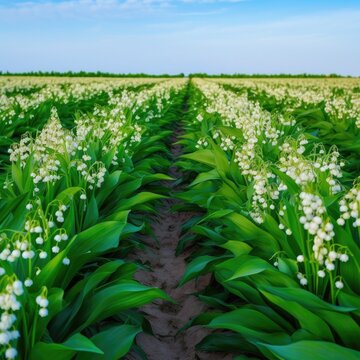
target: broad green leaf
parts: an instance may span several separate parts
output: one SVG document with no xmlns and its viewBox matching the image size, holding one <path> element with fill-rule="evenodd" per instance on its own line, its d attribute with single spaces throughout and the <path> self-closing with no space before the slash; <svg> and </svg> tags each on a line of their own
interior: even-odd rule
<svg viewBox="0 0 360 360">
<path fill-rule="evenodd" d="M 256 347 L 249 342 L 244 339 L 244 337 L 239 334 L 212 334 L 207 336 L 203 339 L 196 345 L 196 349 L 202 351 L 210 352 L 214 352 L 214 351 L 227 353 L 232 352 L 240 352 L 255 353 L 259 353 Z"/>
<path fill-rule="evenodd" d="M 270 301 L 274 304 L 280 307 L 293 316 L 299 323 L 302 328 L 315 335 L 314 340 L 321 339 L 327 341 L 334 341 L 334 339 L 330 329 L 325 321 L 320 317 L 294 301 L 285 300 L 280 297 L 276 296 L 265 291 L 261 291 L 264 296 Z"/>
<path fill-rule="evenodd" d="M 245 280 L 244 278 L 230 281 L 226 281 L 226 278 L 224 279 L 221 273 L 217 272 L 215 274 L 216 279 L 226 290 L 242 299 L 248 303 L 265 304 L 265 301 L 257 289 L 241 280 Z"/>
<path fill-rule="evenodd" d="M 277 260 L 278 262 L 278 270 L 292 277 L 295 277 L 298 271 L 298 269 L 296 261 L 292 259 L 282 258 L 279 257 Z"/>
<path fill-rule="evenodd" d="M 67 291 L 66 298 L 66 302 L 68 305 L 55 317 L 51 323 L 50 329 L 53 339 L 58 341 L 68 334 L 70 328 L 71 328 L 73 319 L 75 318 L 85 298 L 95 289 L 103 283 L 107 281 L 109 277 L 113 275 L 125 262 L 121 260 L 117 260 L 106 263 L 101 266 L 88 276 L 82 280 L 77 282 L 72 288 Z"/>
<path fill-rule="evenodd" d="M 360 350 L 360 345 L 359 341 L 360 337 L 360 328 L 359 323 L 352 318 L 351 314 L 341 313 L 332 311 L 318 310 L 318 315 L 322 317 L 334 330 L 338 335 L 344 345 L 350 347 L 354 349 Z"/>
<path fill-rule="evenodd" d="M 49 287 L 60 283 L 65 284 L 71 280 L 78 270 L 85 262 L 94 257 L 118 246 L 120 235 L 125 225 L 125 222 L 115 221 L 108 221 L 96 225 L 80 233 L 73 238 L 65 249 L 55 256 L 52 260 L 48 262 L 37 277 L 35 284 L 39 286 L 45 285 Z M 70 260 L 70 265 L 64 266 L 62 262 L 67 255 Z"/>
<path fill-rule="evenodd" d="M 237 213 L 232 213 L 226 217 L 231 220 L 236 227 L 238 233 L 241 240 L 255 240 L 258 246 L 262 246 L 263 250 L 266 248 L 270 256 L 279 250 L 277 242 L 269 233 L 263 230 L 252 222 L 242 215 Z"/>
<path fill-rule="evenodd" d="M 135 281 L 124 281 L 115 285 L 106 287 L 98 291 L 90 298 L 85 300 L 82 306 L 79 315 L 76 319 L 77 331 L 80 331 L 93 323 L 98 322 L 121 311 L 141 306 L 157 299 L 171 300 L 166 294 L 159 289 L 155 288 L 151 288 L 140 284 Z"/>
<path fill-rule="evenodd" d="M 96 224 L 99 218 L 99 213 L 98 206 L 96 200 L 94 196 L 92 196 L 89 201 L 87 205 L 86 214 L 85 216 L 83 228 L 86 229 Z"/>
<path fill-rule="evenodd" d="M 76 358 L 76 360 L 100 360 L 104 359 L 109 360 L 117 360 L 121 358 L 127 354 L 130 349 L 137 334 L 141 332 L 141 328 L 131 325 L 122 325 L 109 328 L 109 329 L 97 334 L 90 339 L 97 347 L 103 351 L 104 355 L 96 354 L 79 354 Z"/>
<path fill-rule="evenodd" d="M 250 253 L 252 250 L 252 249 L 247 243 L 239 241 L 234 240 L 230 240 L 223 244 L 220 245 L 221 247 L 230 251 L 237 257 L 242 255 L 246 255 Z"/>
<path fill-rule="evenodd" d="M 151 201 L 166 198 L 166 196 L 161 195 L 149 192 L 143 192 L 136 195 L 129 199 L 127 199 L 121 200 L 121 203 L 117 206 L 115 211 L 125 210 L 132 209 L 138 205 L 141 204 Z"/>
<path fill-rule="evenodd" d="M 214 153 L 210 150 L 198 150 L 193 153 L 182 155 L 181 157 L 208 165 L 212 167 L 216 168 L 216 163 Z"/>
<path fill-rule="evenodd" d="M 208 271 L 209 271 L 209 267 L 213 266 L 215 264 L 220 261 L 224 258 L 224 256 L 220 257 L 216 257 L 205 255 L 206 256 L 201 256 L 195 259 L 191 262 L 188 265 L 184 275 L 183 276 L 179 283 L 179 286 L 181 286 L 185 283 L 192 279 L 201 275 Z"/>
<path fill-rule="evenodd" d="M 204 173 L 200 173 L 196 178 L 189 186 L 193 186 L 206 181 L 217 180 L 221 179 L 220 178 L 219 174 L 216 169 L 214 169 L 212 170 Z"/>
<path fill-rule="evenodd" d="M 70 360 L 79 352 L 93 353 L 100 354 L 104 354 L 101 350 L 92 343 L 92 341 L 87 338 L 79 333 L 77 333 L 64 342 L 60 344 L 54 343 L 48 343 L 40 342 L 36 343 L 31 352 L 30 360 Z"/>
<path fill-rule="evenodd" d="M 216 270 L 219 270 L 228 272 L 229 276 L 226 281 L 234 280 L 235 279 L 252 275 L 257 274 L 266 270 L 271 269 L 272 271 L 273 267 L 270 264 L 258 257 L 247 255 L 241 255 L 241 256 L 228 260 L 216 265 Z"/>
<path fill-rule="evenodd" d="M 108 221 L 97 224 L 90 228 L 83 231 L 73 238 L 68 246 L 70 248 L 69 252 L 69 256 L 76 258 L 79 255 L 84 254 L 90 251 L 92 253 L 99 254 L 104 252 L 110 249 L 116 248 L 118 245 L 120 236 L 125 224 L 126 219 L 122 218 L 121 221 Z"/>
<path fill-rule="evenodd" d="M 314 294 L 304 289 L 298 288 L 286 288 L 272 287 L 268 286 L 263 289 L 270 293 L 280 297 L 285 300 L 290 301 L 294 301 L 311 310 L 326 310 L 342 312 L 346 313 L 348 312 L 352 312 L 357 309 L 353 307 L 345 307 L 333 305 L 322 300 Z"/>
<path fill-rule="evenodd" d="M 96 199 L 99 206 L 100 207 L 108 197 L 117 185 L 119 183 L 122 172 L 118 170 L 112 173 L 107 177 L 105 179 L 104 183 L 96 196 Z"/>
<path fill-rule="evenodd" d="M 218 219 L 223 217 L 229 214 L 233 213 L 233 210 L 229 209 L 222 209 L 215 211 L 206 216 L 199 221 L 199 224 L 213 219 Z"/>
<path fill-rule="evenodd" d="M 261 344 L 263 347 L 269 350 L 280 359 L 293 360 L 305 359 L 328 360 L 338 360 L 342 359 L 351 360 L 358 360 L 360 357 L 360 353 L 351 349 L 343 347 L 333 343 L 321 341 L 311 341 L 306 340 L 284 345 Z"/>
<path fill-rule="evenodd" d="M 233 330 L 246 338 L 269 342 L 276 344 L 286 344 L 290 342 L 290 338 L 279 325 L 260 312 L 255 310 L 244 308 L 229 312 L 213 319 L 207 327 L 213 328 Z"/>
</svg>

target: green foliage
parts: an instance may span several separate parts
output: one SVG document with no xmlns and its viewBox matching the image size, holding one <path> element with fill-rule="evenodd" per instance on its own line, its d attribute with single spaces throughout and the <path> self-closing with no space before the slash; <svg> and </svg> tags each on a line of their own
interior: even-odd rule
<svg viewBox="0 0 360 360">
<path fill-rule="evenodd" d="M 161 82 L 157 85 L 141 80 L 133 88 L 112 86 L 112 91 L 98 91 L 79 107 L 83 113 L 73 111 L 72 104 L 79 104 L 76 97 L 60 106 L 61 111 L 50 110 L 42 107 L 41 121 L 32 125 L 28 117 L 13 124 L 14 130 L 2 144 L 7 146 L 21 134 L 24 124 L 29 132 L 21 137 L 20 144 L 13 146 L 29 156 L 15 156 L 2 172 L 0 196 L 0 210 L 2 271 L 6 274 L 0 278 L 0 294 L 12 291 L 19 304 L 4 312 L 16 315 L 12 328 L 20 331 L 20 337 L 9 341 L 8 345 L 0 347 L 1 359 L 7 347 L 16 348 L 21 359 L 118 359 L 124 357 L 131 348 L 144 322 L 141 314 L 132 314 L 136 309 L 156 299 L 171 300 L 162 290 L 145 286 L 134 280 L 138 265 L 126 259 L 126 253 L 133 251 L 140 239 L 135 235 L 144 229 L 147 214 L 153 212 L 155 201 L 165 198 L 160 182 L 172 178 L 161 173 L 169 163 L 166 142 L 169 131 L 164 130 L 177 114 L 181 105 L 183 83 Z M 22 96 L 32 96 L 38 89 L 23 91 Z M 21 285 L 21 291 L 12 288 L 18 281 Z"/>
<path fill-rule="evenodd" d="M 342 227 L 338 225 L 340 201 L 350 190 L 356 194 L 358 130 L 353 119 L 342 121 L 325 115 L 324 104 L 320 108 L 298 109 L 289 114 L 284 112 L 291 99 L 285 98 L 283 103 L 256 88 L 231 85 L 212 87 L 217 81 L 194 80 L 190 91 L 192 95 L 186 132 L 181 141 L 186 152 L 179 164 L 186 171 L 191 172 L 191 185 L 178 197 L 194 210 L 203 212 L 203 216 L 184 227 L 184 234 L 179 245 L 179 251 L 193 243 L 200 247 L 192 256 L 180 285 L 195 277 L 211 273 L 213 281 L 199 296 L 212 310 L 195 318 L 190 325 L 202 325 L 218 331 L 204 338 L 197 347 L 204 351 L 223 351 L 241 355 L 237 358 L 299 359 L 305 357 L 316 359 L 360 358 L 360 347 L 357 340 L 360 336 L 359 307 L 359 287 L 353 275 L 359 273 L 359 234 L 357 228 L 348 224 Z M 315 181 L 302 184 L 279 166 L 280 158 L 293 155 L 281 155 L 280 144 L 297 144 L 306 138 L 303 157 L 309 161 L 323 161 L 315 152 L 321 149 L 324 159 L 334 150 L 333 143 L 337 144 L 339 154 L 349 162 L 343 177 L 338 180 L 341 190 L 339 194 L 333 194 L 327 185 L 326 175 L 315 173 Z M 317 273 L 323 268 L 313 255 L 313 237 L 306 230 L 301 220 L 303 206 L 299 197 L 302 192 L 317 194 L 324 207 L 325 217 L 333 226 L 333 251 L 344 251 L 351 256 L 321 277 Z M 256 210 L 253 199 L 259 186 L 253 177 L 242 172 L 243 168 L 237 163 L 236 154 L 249 145 L 244 134 L 248 125 L 260 118 L 265 118 L 263 128 L 258 128 L 256 136 L 261 140 L 256 143 L 251 170 L 257 174 L 272 173 L 272 177 L 265 177 L 265 186 L 277 188 L 280 182 L 286 187 L 278 196 L 266 201 L 274 206 Z M 264 127 L 270 125 L 279 131 L 276 146 L 270 145 Z M 294 122 L 288 127 L 279 124 L 278 116 L 289 116 Z M 232 139 L 233 149 L 226 144 L 226 139 Z M 247 105 L 257 115 L 246 113 Z M 231 108 L 242 104 L 243 108 Z M 203 116 L 198 122 L 198 114 Z"/>
</svg>

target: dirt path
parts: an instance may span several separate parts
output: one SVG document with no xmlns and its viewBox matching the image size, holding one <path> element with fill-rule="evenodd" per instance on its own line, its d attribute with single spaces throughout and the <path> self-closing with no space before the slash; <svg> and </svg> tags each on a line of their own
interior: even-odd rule
<svg viewBox="0 0 360 360">
<path fill-rule="evenodd" d="M 197 299 L 193 294 L 207 286 L 208 278 L 203 278 L 189 282 L 182 287 L 176 288 L 185 270 L 187 253 L 176 257 L 175 252 L 180 236 L 182 224 L 195 214 L 187 212 L 172 212 L 171 207 L 179 202 L 173 198 L 162 202 L 158 209 L 158 216 L 152 220 L 152 226 L 159 245 L 157 246 L 151 236 L 144 239 L 148 250 L 134 254 L 136 258 L 148 266 L 152 271 L 139 271 L 136 276 L 137 280 L 144 284 L 161 288 L 176 301 L 176 304 L 160 301 L 145 306 L 141 309 L 153 328 L 154 336 L 143 333 L 138 335 L 137 342 L 147 355 L 149 360 L 192 360 L 196 359 L 207 360 L 228 360 L 232 357 L 218 354 L 200 353 L 195 351 L 195 345 L 210 332 L 202 327 L 193 327 L 184 332 L 177 334 L 179 330 L 193 317 L 205 311 L 207 307 Z M 180 127 L 175 127 L 171 148 L 174 161 L 182 154 L 181 146 L 174 144 L 182 132 Z M 181 178 L 182 172 L 174 166 L 169 169 L 169 175 L 177 179 Z M 169 182 L 168 187 L 173 192 L 182 190 L 179 185 Z M 126 359 L 131 360 L 138 358 L 132 352 Z"/>
</svg>

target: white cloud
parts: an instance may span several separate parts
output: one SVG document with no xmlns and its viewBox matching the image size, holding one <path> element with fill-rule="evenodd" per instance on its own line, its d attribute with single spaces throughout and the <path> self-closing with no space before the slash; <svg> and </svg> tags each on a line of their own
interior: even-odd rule
<svg viewBox="0 0 360 360">
<path fill-rule="evenodd" d="M 64 0 L 56 2 L 54 1 L 45 0 L 43 1 L 33 1 L 9 3 L 5 5 L 0 5 L 0 18 L 19 17 L 27 18 L 35 16 L 37 17 L 68 16 L 72 17 L 77 16 L 95 16 L 99 17 L 108 16 L 112 17 L 132 13 L 137 14 L 137 12 L 162 11 L 165 9 L 177 9 L 183 4 L 198 4 L 196 5 L 222 4 L 229 3 L 227 4 L 239 3 L 248 0 L 180 0 L 176 1 L 172 0 Z"/>
<path fill-rule="evenodd" d="M 45 1 L 41 1 L 37 2 L 33 1 L 17 3 L 14 3 L 10 5 L 0 6 L 0 18 L 8 19 L 10 16 L 14 19 L 19 17 L 23 18 L 40 17 L 54 17 L 58 16 L 74 18 L 76 16 L 84 17 L 91 16 L 101 17 L 106 16 L 112 17 L 122 15 L 129 12 L 141 10 L 146 11 L 160 9 L 169 4 L 169 0 L 124 0 L 120 1 L 116 0 L 75 0 L 63 1 L 65 0 L 59 2 Z"/>
</svg>

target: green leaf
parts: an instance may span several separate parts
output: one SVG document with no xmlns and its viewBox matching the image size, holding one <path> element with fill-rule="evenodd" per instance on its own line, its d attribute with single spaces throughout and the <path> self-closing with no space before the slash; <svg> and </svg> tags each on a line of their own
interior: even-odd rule
<svg viewBox="0 0 360 360">
<path fill-rule="evenodd" d="M 25 214 L 24 210 L 26 205 L 28 202 L 28 198 L 29 194 L 25 193 L 15 198 L 0 199 L 0 228 L 3 229 L 9 227 L 14 230 L 16 229 L 20 230 L 25 220 Z M 11 225 L 8 223 L 11 222 Z"/>
<path fill-rule="evenodd" d="M 267 232 L 263 230 L 252 222 L 242 215 L 237 213 L 232 213 L 226 217 L 231 220 L 234 225 L 236 225 L 236 229 L 238 233 L 241 240 L 253 240 L 261 249 L 267 253 L 271 256 L 280 249 L 276 240 Z"/>
<path fill-rule="evenodd" d="M 183 155 L 181 157 L 208 165 L 215 168 L 216 167 L 216 163 L 214 153 L 210 150 L 199 150 L 192 153 Z"/>
<path fill-rule="evenodd" d="M 292 235 L 295 239 L 297 243 L 292 245 L 292 251 L 295 252 L 294 256 L 299 252 L 304 254 L 307 250 L 306 249 L 306 243 L 307 241 L 304 235 L 304 231 L 302 225 L 299 220 L 299 215 L 297 209 L 296 211 L 296 206 L 288 201 L 283 201 L 286 206 L 285 218 L 288 220 L 289 226 L 292 232 Z"/>
<path fill-rule="evenodd" d="M 121 221 L 108 221 L 100 223 L 80 233 L 72 239 L 68 247 L 70 249 L 69 254 L 75 258 L 79 255 L 89 252 L 97 254 L 100 254 L 110 249 L 116 248 L 118 245 L 120 236 L 123 229 L 126 223 L 126 219 L 123 218 Z"/>
<path fill-rule="evenodd" d="M 230 251 L 236 256 L 246 255 L 250 253 L 252 249 L 247 243 L 235 240 L 230 240 L 223 244 L 220 245 L 221 247 Z"/>
<path fill-rule="evenodd" d="M 292 259 L 282 258 L 279 257 L 277 260 L 278 262 L 278 267 L 279 271 L 280 271 L 290 276 L 290 277 L 294 277 L 297 274 L 298 270 L 297 262 L 296 261 Z"/>
<path fill-rule="evenodd" d="M 103 351 L 104 355 L 92 354 L 79 354 L 76 358 L 76 360 L 99 360 L 103 359 L 110 360 L 117 360 L 121 358 L 127 354 L 131 347 L 136 335 L 142 331 L 140 327 L 135 326 L 131 325 L 121 325 L 119 326 L 114 326 L 109 329 L 97 334 L 91 338 L 92 342 L 100 349 Z"/>
<path fill-rule="evenodd" d="M 20 192 L 22 193 L 24 192 L 23 183 L 23 178 L 20 166 L 16 163 L 13 162 L 11 165 L 12 174 L 12 178 L 14 181 Z"/>
<path fill-rule="evenodd" d="M 360 352 L 355 351 L 351 349 L 346 348 L 333 343 L 320 341 L 315 341 L 303 340 L 305 341 L 300 341 L 286 345 L 279 346 L 279 345 L 262 344 L 262 346 L 271 351 L 275 355 L 277 355 L 280 359 L 293 360 L 305 359 L 328 360 L 338 360 L 342 359 L 351 360 L 358 360 L 360 357 Z"/>
<path fill-rule="evenodd" d="M 216 280 L 223 285 L 226 290 L 242 299 L 248 303 L 265 304 L 265 301 L 257 289 L 250 285 L 245 282 L 246 278 L 242 281 L 238 279 L 237 280 L 227 281 L 216 271 L 215 276 Z"/>
<path fill-rule="evenodd" d="M 200 173 L 196 178 L 189 186 L 193 186 L 206 181 L 217 180 L 221 179 L 220 178 L 219 174 L 216 169 L 214 169 L 208 172 Z"/>
<path fill-rule="evenodd" d="M 215 158 L 216 168 L 216 169 L 220 175 L 224 180 L 229 178 L 228 177 L 230 168 L 229 167 L 229 160 L 226 155 L 225 151 L 213 141 L 210 139 L 209 141 L 212 145 Z"/>
<path fill-rule="evenodd" d="M 130 181 L 124 183 L 124 182 L 119 186 L 118 190 L 121 195 L 121 198 L 125 198 L 133 194 L 136 190 L 140 188 L 142 184 L 142 178 L 137 178 Z"/>
<path fill-rule="evenodd" d="M 222 218 L 223 217 L 229 214 L 233 213 L 233 210 L 229 209 L 222 209 L 215 211 L 204 217 L 199 222 L 199 224 L 209 220 Z"/>
<path fill-rule="evenodd" d="M 225 329 L 232 330 L 240 334 L 246 338 L 256 339 L 262 341 L 270 342 L 276 344 L 286 344 L 290 342 L 290 338 L 279 325 L 260 312 L 252 309 L 243 308 L 242 308 L 223 314 L 211 321 L 208 327 L 213 328 Z"/>
<path fill-rule="evenodd" d="M 156 299 L 162 299 L 170 301 L 172 299 L 159 289 L 155 288 L 150 288 L 133 281 L 126 280 L 112 286 L 109 286 L 96 292 L 92 297 L 84 301 L 78 316 L 76 319 L 77 331 L 80 331 L 93 323 L 98 322 L 121 311 L 141 306 L 150 302 Z"/>
<path fill-rule="evenodd" d="M 68 306 L 63 309 L 51 322 L 50 330 L 53 340 L 60 341 L 69 333 L 72 323 L 78 312 L 84 300 L 94 289 L 107 281 L 118 269 L 124 265 L 124 261 L 120 260 L 117 260 L 106 263 L 82 280 L 77 282 L 72 288 L 68 290 L 65 299 Z"/>
<path fill-rule="evenodd" d="M 214 351 L 227 353 L 232 352 L 241 352 L 258 353 L 257 348 L 243 338 L 240 334 L 211 334 L 202 339 L 201 342 L 196 345 L 196 349 L 202 351 L 210 352 L 214 352 Z"/>
<path fill-rule="evenodd" d="M 267 286 L 263 288 L 270 293 L 278 296 L 285 300 L 290 301 L 294 301 L 302 305 L 310 310 L 326 310 L 342 312 L 351 312 L 357 309 L 352 307 L 347 307 L 337 306 L 326 302 L 322 300 L 314 294 L 304 289 L 298 288 L 284 288 Z"/>
<path fill-rule="evenodd" d="M 94 195 L 92 195 L 87 205 L 86 215 L 85 216 L 83 228 L 86 229 L 96 224 L 99 218 L 99 215 L 98 206 Z"/>
<path fill-rule="evenodd" d="M 70 360 L 79 352 L 93 353 L 100 354 L 104 353 L 97 347 L 87 338 L 79 333 L 77 333 L 61 344 L 53 343 L 48 343 L 40 342 L 36 343 L 31 352 L 30 360 Z"/>
<path fill-rule="evenodd" d="M 293 316 L 299 323 L 302 329 L 306 330 L 314 335 L 314 340 L 319 339 L 329 341 L 334 341 L 334 339 L 330 329 L 324 320 L 320 317 L 303 306 L 294 301 L 285 300 L 280 297 L 265 291 L 261 291 L 266 298 L 274 304 L 280 307 Z"/>
<path fill-rule="evenodd" d="M 143 192 L 138 194 L 137 194 L 131 198 L 122 200 L 120 204 L 116 207 L 115 211 L 132 209 L 138 205 L 141 204 L 154 200 L 166 198 L 166 196 L 161 195 L 149 192 Z"/>
<path fill-rule="evenodd" d="M 120 177 L 122 173 L 123 172 L 119 170 L 112 173 L 107 177 L 105 179 L 104 183 L 96 196 L 96 199 L 99 207 L 102 207 L 101 206 L 111 193 L 118 184 L 120 180 Z"/>
<path fill-rule="evenodd" d="M 150 174 L 145 176 L 142 181 L 142 185 L 145 185 L 152 182 L 157 181 L 172 181 L 177 180 L 172 177 L 168 175 L 159 173 L 155 173 L 157 174 Z"/>
<path fill-rule="evenodd" d="M 208 271 L 211 266 L 220 261 L 224 258 L 224 256 L 216 257 L 205 255 L 206 256 L 201 256 L 195 259 L 191 262 L 188 265 L 184 275 L 183 276 L 179 283 L 179 286 L 181 286 L 185 283 L 194 278 L 199 276 L 204 273 Z"/>
<path fill-rule="evenodd" d="M 334 330 L 338 335 L 344 345 L 355 349 L 360 350 L 360 345 L 359 341 L 360 337 L 360 327 L 358 323 L 351 316 L 351 314 L 341 313 L 331 311 L 319 310 L 318 315 L 322 317 Z"/>
<path fill-rule="evenodd" d="M 228 281 L 252 275 L 257 274 L 264 271 L 269 269 L 273 269 L 272 265 L 269 264 L 265 261 L 258 257 L 247 255 L 241 255 L 241 256 L 225 261 L 220 264 L 216 265 L 216 270 L 227 271 L 229 276 L 226 281 Z"/>
<path fill-rule="evenodd" d="M 224 134 L 231 137 L 231 136 L 235 136 L 236 138 L 241 139 L 244 137 L 244 134 L 242 130 L 233 127 L 225 126 L 218 126 L 218 129 Z"/>
<path fill-rule="evenodd" d="M 81 267 L 85 263 L 91 259 L 109 250 L 117 247 L 121 233 L 126 223 L 123 221 L 107 221 L 96 225 L 84 231 L 73 237 L 67 247 L 48 262 L 37 277 L 34 285 L 39 286 L 45 285 L 49 287 L 60 284 L 64 285 L 69 282 Z M 70 265 L 65 267 L 61 261 L 67 256 L 70 258 Z"/>
<path fill-rule="evenodd" d="M 200 325 L 205 325 L 209 324 L 211 320 L 220 315 L 221 315 L 221 312 L 217 311 L 218 312 L 213 311 L 215 312 L 209 312 L 201 313 L 198 315 L 194 317 L 183 326 L 179 331 L 180 334 L 182 332 L 193 326 Z"/>
</svg>

